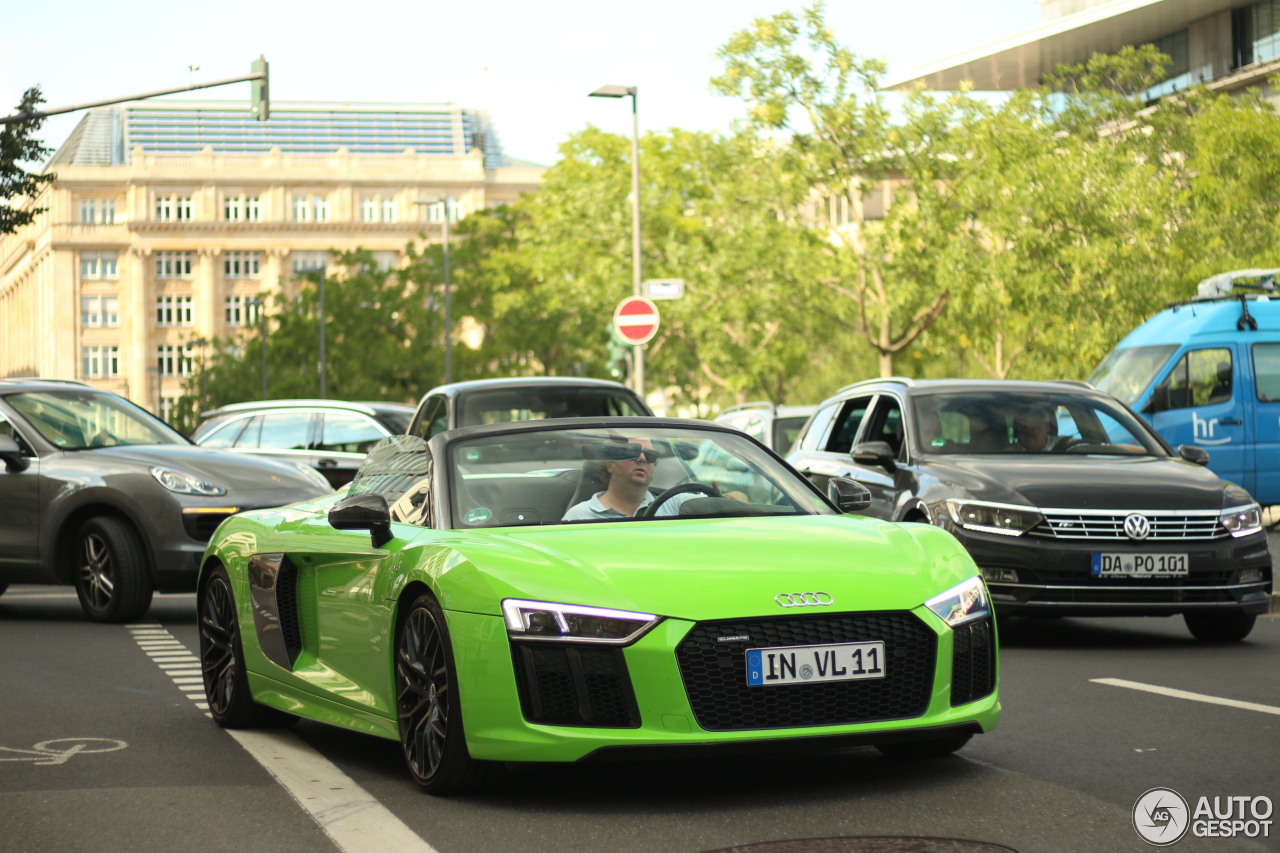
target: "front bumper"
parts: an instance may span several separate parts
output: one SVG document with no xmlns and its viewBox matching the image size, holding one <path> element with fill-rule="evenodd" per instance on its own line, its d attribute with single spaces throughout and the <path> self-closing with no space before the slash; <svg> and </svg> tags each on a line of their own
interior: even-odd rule
<svg viewBox="0 0 1280 853">
<path fill-rule="evenodd" d="M 1015 537 L 952 529 L 983 572 L 996 610 L 1003 615 L 1168 615 L 1197 610 L 1234 609 L 1255 615 L 1269 611 L 1272 586 L 1272 566 L 1264 532 L 1245 537 L 1136 543 L 1112 540 L 1066 540 L 1027 535 Z M 1186 553 L 1188 574 L 1180 577 L 1096 577 L 1091 571 L 1093 553 L 1124 554 Z"/>
<path fill-rule="evenodd" d="M 969 633 L 951 630 L 924 607 L 908 613 L 928 635 L 928 660 L 899 661 L 898 668 L 914 668 L 910 700 L 897 699 L 857 711 L 861 719 L 852 722 L 789 724 L 786 715 L 772 720 L 767 716 L 790 703 L 796 715 L 808 711 L 808 702 L 789 702 L 782 693 L 739 718 L 708 713 L 719 700 L 730 707 L 742 700 L 735 690 L 784 691 L 830 686 L 810 683 L 791 687 L 743 688 L 745 665 L 738 667 L 746 648 L 720 648 L 732 683 L 691 686 L 689 665 L 680 662 L 682 644 L 698 624 L 669 618 L 632 645 L 618 650 L 634 712 L 624 708 L 602 721 L 608 725 L 530 723 L 530 709 L 545 707 L 529 701 L 529 673 L 515 673 L 522 659 L 518 647 L 515 654 L 497 655 L 493 649 L 510 647 L 501 618 L 453 611 L 447 612 L 464 711 L 468 749 L 473 758 L 506 761 L 574 761 L 597 758 L 639 757 L 748 751 L 799 752 L 850 745 L 943 737 L 965 731 L 984 732 L 996 727 L 1000 713 L 994 623 L 990 624 L 989 670 L 974 688 Z M 591 695 L 580 668 L 573 675 L 583 689 L 574 698 Z M 581 712 L 589 719 L 600 719 L 592 706 Z M 734 622 L 752 626 L 777 619 Z M 908 715 L 899 712 L 911 705 Z"/>
</svg>

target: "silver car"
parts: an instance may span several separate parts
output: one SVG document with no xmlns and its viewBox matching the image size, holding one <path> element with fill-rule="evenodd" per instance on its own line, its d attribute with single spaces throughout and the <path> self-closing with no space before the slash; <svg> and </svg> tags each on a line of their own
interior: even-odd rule
<svg viewBox="0 0 1280 853">
<path fill-rule="evenodd" d="M 279 506 L 331 493 L 327 481 L 310 467 L 198 447 L 154 416 L 120 396 L 77 382 L 40 379 L 0 379 L 0 593 L 12 583 L 73 584 L 86 615 L 99 622 L 131 621 L 146 613 L 154 592 L 186 592 L 195 590 L 198 562 L 213 531 L 224 519 L 244 510 Z"/>
</svg>

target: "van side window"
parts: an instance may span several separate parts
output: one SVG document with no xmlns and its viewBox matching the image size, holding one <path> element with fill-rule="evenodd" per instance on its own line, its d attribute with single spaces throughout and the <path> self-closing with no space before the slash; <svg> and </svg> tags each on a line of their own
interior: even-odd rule
<svg viewBox="0 0 1280 853">
<path fill-rule="evenodd" d="M 1168 380 L 1170 409 L 1179 409 L 1228 402 L 1232 396 L 1233 363 L 1230 350 L 1225 348 L 1191 350 L 1186 353 L 1173 369 Z"/>
<path fill-rule="evenodd" d="M 1257 399 L 1263 402 L 1280 401 L 1280 343 L 1260 343 L 1253 346 L 1252 351 L 1253 357 Z"/>
</svg>

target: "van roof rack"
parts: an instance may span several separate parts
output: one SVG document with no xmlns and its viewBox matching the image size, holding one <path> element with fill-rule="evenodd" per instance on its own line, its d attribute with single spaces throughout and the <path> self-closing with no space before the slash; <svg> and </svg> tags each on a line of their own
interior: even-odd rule
<svg viewBox="0 0 1280 853">
<path fill-rule="evenodd" d="M 1228 298 L 1238 297 L 1240 290 L 1262 293 L 1280 293 L 1280 285 L 1277 285 L 1276 277 L 1280 273 L 1280 269 L 1265 269 L 1255 268 L 1219 273 L 1202 280 L 1197 286 L 1197 300 Z"/>
</svg>

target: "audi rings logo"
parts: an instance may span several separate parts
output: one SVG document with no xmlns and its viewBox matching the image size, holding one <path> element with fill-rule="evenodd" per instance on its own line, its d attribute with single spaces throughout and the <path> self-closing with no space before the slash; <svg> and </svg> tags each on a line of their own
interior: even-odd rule
<svg viewBox="0 0 1280 853">
<path fill-rule="evenodd" d="M 1134 513 L 1125 517 L 1123 524 L 1124 531 L 1129 538 L 1135 541 L 1141 541 L 1146 539 L 1151 533 L 1151 523 L 1148 518 L 1140 514 Z"/>
<path fill-rule="evenodd" d="M 1134 828 L 1143 840 L 1155 846 L 1170 846 L 1184 837 L 1190 824 L 1190 814 L 1186 800 L 1177 792 L 1169 788 L 1157 787 L 1148 790 L 1134 803 L 1132 815 Z"/>
<path fill-rule="evenodd" d="M 825 592 L 799 592 L 795 593 L 782 593 L 774 596 L 774 601 L 784 608 L 814 606 L 830 606 L 833 602 L 833 597 Z"/>
</svg>

